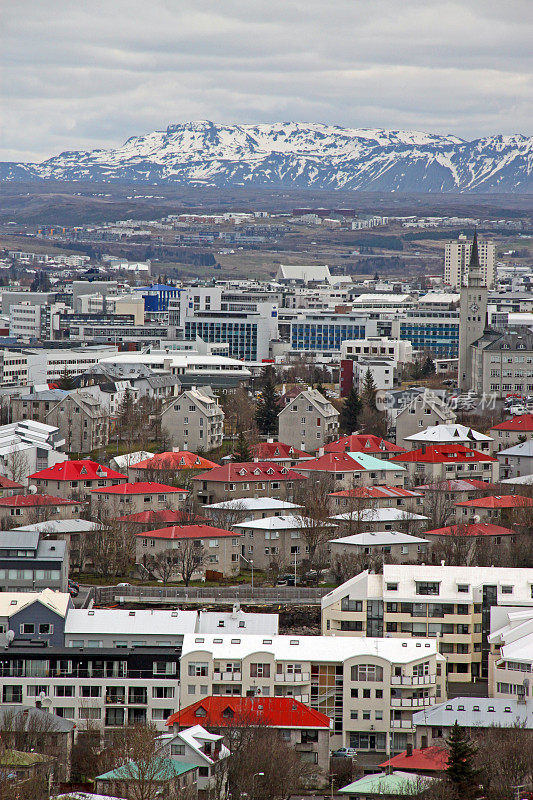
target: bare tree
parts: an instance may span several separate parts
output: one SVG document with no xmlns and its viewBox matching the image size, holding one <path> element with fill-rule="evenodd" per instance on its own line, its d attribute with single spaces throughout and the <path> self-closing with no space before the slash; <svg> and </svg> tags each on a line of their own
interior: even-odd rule
<svg viewBox="0 0 533 800">
<path fill-rule="evenodd" d="M 437 529 L 448 526 L 453 520 L 455 516 L 455 502 L 453 494 L 447 487 L 447 481 L 437 481 L 426 484 L 428 488 L 424 490 L 424 514 L 429 518 L 428 529 Z"/>
<path fill-rule="evenodd" d="M 227 530 L 231 530 L 233 526 L 241 522 L 245 521 L 246 511 L 246 507 L 243 501 L 237 501 L 231 500 L 226 503 L 218 504 L 220 507 L 212 510 L 204 509 L 209 515 L 213 524 L 218 527 L 224 528 Z"/>
<path fill-rule="evenodd" d="M 431 556 L 434 563 L 439 563 L 444 560 L 447 566 L 463 566 L 469 564 L 472 547 L 472 538 L 467 535 L 466 526 L 458 526 L 454 534 L 447 535 L 434 543 L 431 549 Z"/>
<path fill-rule="evenodd" d="M 98 526 L 91 534 L 87 555 L 91 562 L 95 573 L 103 577 L 110 576 L 114 577 L 127 575 L 132 569 L 135 562 L 135 539 L 130 527 L 119 522 L 105 515 L 97 516 Z"/>
<path fill-rule="evenodd" d="M 179 545 L 174 552 L 175 556 L 176 570 L 181 576 L 186 586 L 189 585 L 194 573 L 199 571 L 206 563 L 207 557 L 200 539 L 187 538 L 179 541 Z"/>
<path fill-rule="evenodd" d="M 154 555 L 148 555 L 142 558 L 144 565 L 149 572 L 162 581 L 166 585 L 175 575 L 179 574 L 176 554 L 177 550 L 167 549 Z"/>
<path fill-rule="evenodd" d="M 296 489 L 294 502 L 302 508 L 299 516 L 301 534 L 305 544 L 308 565 L 312 569 L 319 567 L 318 562 L 323 560 L 323 555 L 319 552 L 326 549 L 328 541 L 332 538 L 332 524 L 330 520 L 330 495 L 333 490 L 333 481 L 330 475 L 317 477 L 311 476 Z"/>
<path fill-rule="evenodd" d="M 20 483 L 24 483 L 26 480 L 30 471 L 27 457 L 24 451 L 20 449 L 15 445 L 6 457 L 5 472 L 6 476 L 13 481 Z"/>
</svg>

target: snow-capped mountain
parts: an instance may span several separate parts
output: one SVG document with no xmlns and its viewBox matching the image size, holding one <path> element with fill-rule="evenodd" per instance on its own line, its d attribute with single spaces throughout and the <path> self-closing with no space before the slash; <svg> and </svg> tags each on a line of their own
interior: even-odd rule
<svg viewBox="0 0 533 800">
<path fill-rule="evenodd" d="M 352 129 L 320 124 L 281 123 L 250 125 L 219 125 L 206 120 L 172 125 L 165 130 L 131 138 L 116 149 L 75 152 L 68 151 L 38 164 L 0 163 L 0 180 L 52 179 L 74 181 L 123 181 L 223 187 L 248 185 L 272 187 L 421 192 L 475 191 L 482 192 L 533 192 L 533 137 L 499 135 L 468 141 L 452 136 L 443 136 L 413 131 L 398 131 L 375 129 Z"/>
</svg>

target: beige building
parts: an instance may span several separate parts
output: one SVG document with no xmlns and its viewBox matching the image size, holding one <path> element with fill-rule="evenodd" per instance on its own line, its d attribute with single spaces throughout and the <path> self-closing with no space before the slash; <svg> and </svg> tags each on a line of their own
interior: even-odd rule
<svg viewBox="0 0 533 800">
<path fill-rule="evenodd" d="M 81 390 L 70 393 L 50 410 L 44 419 L 46 423 L 58 427 L 65 441 L 65 448 L 72 453 L 88 453 L 109 443 L 109 412 L 91 393 Z"/>
<path fill-rule="evenodd" d="M 54 494 L 67 499 L 90 500 L 92 490 L 118 485 L 127 481 L 126 476 L 103 465 L 89 459 L 69 460 L 54 464 L 53 466 L 35 473 L 29 476 L 30 482 L 35 485 L 40 492 Z"/>
<path fill-rule="evenodd" d="M 61 497 L 44 494 L 30 494 L 26 495 L 19 494 L 0 498 L 0 524 L 5 528 L 15 525 L 20 526 L 45 521 L 64 519 L 76 519 L 85 511 L 83 503 L 65 499 Z"/>
<path fill-rule="evenodd" d="M 184 392 L 163 409 L 161 416 L 161 424 L 163 433 L 172 447 L 195 452 L 199 450 L 208 451 L 222 446 L 224 414 L 215 398 L 211 396 L 206 392 L 193 388 Z"/>
<path fill-rule="evenodd" d="M 522 442 L 533 438 L 533 414 L 529 413 L 513 417 L 492 427 L 491 432 L 495 441 L 496 450 L 501 450 L 521 443 Z"/>
<path fill-rule="evenodd" d="M 430 445 L 394 457 L 391 461 L 403 464 L 407 469 L 409 479 L 413 482 L 433 483 L 457 479 L 477 479 L 493 483 L 497 482 L 499 474 L 499 463 L 497 459 L 487 453 L 483 453 L 461 445 Z"/>
<path fill-rule="evenodd" d="M 457 240 L 446 242 L 445 249 L 444 282 L 457 290 L 468 284 L 469 267 L 472 250 L 472 242 L 462 233 Z M 496 252 L 495 243 L 491 240 L 479 239 L 477 243 L 479 254 L 479 260 L 486 286 L 493 287 L 495 276 L 495 258 Z"/>
<path fill-rule="evenodd" d="M 430 706 L 446 698 L 445 660 L 437 651 L 437 641 L 429 639 L 382 639 L 358 637 L 345 637 L 258 635 L 230 636 L 216 633 L 200 636 L 185 634 L 183 643 L 180 674 L 180 702 L 182 707 L 206 696 L 231 696 L 292 697 L 329 716 L 332 721 L 330 747 L 349 746 L 357 749 L 359 763 L 378 764 L 388 755 L 404 750 L 414 735 L 413 711 Z"/>
<path fill-rule="evenodd" d="M 125 483 L 110 487 L 93 489 L 91 493 L 91 508 L 105 513 L 105 516 L 114 517 L 137 513 L 147 510 L 160 510 L 164 509 L 177 510 L 182 506 L 188 496 L 188 491 L 164 484 L 151 482 L 139 482 L 137 483 Z"/>
<path fill-rule="evenodd" d="M 285 467 L 271 462 L 253 462 L 228 463 L 222 466 L 218 466 L 193 478 L 194 491 L 199 501 L 203 504 L 211 504 L 236 499 L 267 497 L 292 502 L 296 487 L 307 479 L 297 471 Z"/>
<path fill-rule="evenodd" d="M 138 564 L 149 565 L 150 557 L 169 551 L 174 552 L 179 566 L 179 552 L 192 540 L 195 547 L 202 548 L 204 557 L 192 577 L 193 581 L 204 578 L 206 570 L 210 570 L 221 573 L 226 577 L 234 576 L 240 572 L 241 540 L 241 534 L 201 524 L 182 526 L 174 526 L 135 534 L 136 542 L 136 560 Z"/>
<path fill-rule="evenodd" d="M 491 607 L 514 604 L 532 605 L 531 588 L 533 581 L 533 570 L 489 567 L 445 566 L 417 566 L 384 564 L 383 574 L 360 573 L 331 592 L 322 599 L 322 634 L 335 637 L 372 635 L 387 637 L 386 641 L 408 637 L 433 637 L 447 663 L 447 677 L 450 682 L 468 682 L 476 678 L 487 678 L 489 670 L 489 617 Z"/>
<path fill-rule="evenodd" d="M 319 448 L 338 438 L 339 426 L 339 414 L 332 404 L 315 389 L 308 389 L 303 391 L 287 404 L 278 415 L 280 441 L 309 453 L 313 453 Z"/>
<path fill-rule="evenodd" d="M 531 592 L 527 593 L 527 587 L 520 587 L 521 580 L 517 574 L 512 588 L 523 591 L 510 601 L 507 608 L 494 608 L 491 612 L 491 632 L 489 638 L 490 647 L 489 664 L 489 694 L 491 698 L 513 699 L 523 704 L 530 703 L 533 696 L 533 688 L 531 677 L 533 670 L 533 601 Z M 516 570 L 517 573 L 528 572 L 533 574 L 533 570 Z M 525 594 L 522 588 L 526 588 Z"/>
<path fill-rule="evenodd" d="M 503 333 L 491 331 L 481 334 L 471 346 L 472 375 L 470 386 L 476 393 L 504 397 L 508 394 L 515 393 L 525 396 L 533 394 L 533 333 L 527 326 L 521 326 Z"/>
<path fill-rule="evenodd" d="M 448 425 L 455 423 L 456 415 L 454 411 L 436 395 L 428 390 L 416 396 L 397 414 L 395 423 L 396 431 L 396 444 L 401 446 L 408 450 L 411 449 L 411 443 L 407 438 L 431 426 Z"/>
<path fill-rule="evenodd" d="M 317 523 L 303 516 L 285 515 L 283 516 L 272 516 L 262 519 L 251 520 L 233 525 L 233 529 L 242 533 L 242 553 L 248 561 L 253 561 L 255 567 L 262 570 L 266 570 L 272 565 L 276 565 L 281 569 L 291 570 L 300 565 L 308 556 L 309 549 L 306 543 L 307 530 L 312 532 L 314 537 Z M 337 527 L 334 522 L 320 524 L 320 528 L 334 536 Z"/>
<path fill-rule="evenodd" d="M 390 531 L 374 531 L 361 533 L 330 540 L 330 550 L 332 560 L 347 555 L 375 557 L 376 556 L 385 559 L 393 559 L 395 563 L 415 563 L 427 560 L 428 547 L 429 543 L 427 539 L 392 530 Z"/>
</svg>

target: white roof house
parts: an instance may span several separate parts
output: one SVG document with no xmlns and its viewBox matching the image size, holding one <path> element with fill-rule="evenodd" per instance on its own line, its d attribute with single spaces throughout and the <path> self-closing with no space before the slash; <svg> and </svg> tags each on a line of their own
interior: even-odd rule
<svg viewBox="0 0 533 800">
<path fill-rule="evenodd" d="M 533 474 L 523 476 L 505 479 L 500 482 L 503 484 L 528 485 L 533 484 Z"/>
<path fill-rule="evenodd" d="M 401 522 L 411 521 L 422 522 L 429 519 L 427 516 L 420 515 L 397 508 L 363 508 L 365 509 L 356 510 L 333 516 L 332 519 L 345 522 L 356 521 L 363 523 L 378 523 Z"/>
<path fill-rule="evenodd" d="M 287 511 L 302 508 L 296 504 L 274 498 L 264 497 L 248 498 L 234 499 L 230 500 L 203 506 L 206 511 L 212 510 L 221 511 L 227 510 L 258 511 Z"/>
<path fill-rule="evenodd" d="M 482 727 L 514 727 L 517 723 L 527 729 L 533 729 L 533 703 L 519 703 L 516 698 L 490 698 L 461 696 L 414 713 L 413 718 L 414 726 L 446 728 L 451 727 L 457 722 L 459 726 L 469 728 Z"/>
<path fill-rule="evenodd" d="M 305 517 L 293 515 L 284 515 L 280 516 L 273 516 L 260 519 L 235 524 L 232 528 L 242 528 L 246 529 L 251 528 L 259 530 L 300 530 L 306 527 L 307 522 Z M 334 523 L 324 522 L 320 527 L 328 528 L 332 528 L 336 527 Z M 316 526 L 313 522 L 315 528 Z"/>
<path fill-rule="evenodd" d="M 12 529 L 13 531 L 28 532 L 37 532 L 43 534 L 71 534 L 87 532 L 99 528 L 99 523 L 91 520 L 75 519 L 56 519 L 52 520 L 44 521 L 29 524 Z"/>
<path fill-rule="evenodd" d="M 422 431 L 416 433 L 405 437 L 405 441 L 411 441 L 417 443 L 437 444 L 464 443 L 478 443 L 492 442 L 493 438 L 461 424 L 439 424 L 441 425 L 431 426 Z"/>
<path fill-rule="evenodd" d="M 396 531 L 378 531 L 374 532 L 366 532 L 329 540 L 333 543 L 357 546 L 377 546 L 429 544 L 429 540 Z"/>
<path fill-rule="evenodd" d="M 294 282 L 306 284 L 313 282 L 331 284 L 332 282 L 330 271 L 328 265 L 280 265 L 275 280 L 281 282 Z"/>
<path fill-rule="evenodd" d="M 196 632 L 214 634 L 222 632 L 240 634 L 274 635 L 279 633 L 279 614 L 262 613 L 245 613 L 236 604 L 231 612 L 199 612 Z"/>
<path fill-rule="evenodd" d="M 9 617 L 35 602 L 39 602 L 60 616 L 66 616 L 71 597 L 69 593 L 57 592 L 50 589 L 45 589 L 40 592 L 0 592 L 0 617 Z"/>
</svg>

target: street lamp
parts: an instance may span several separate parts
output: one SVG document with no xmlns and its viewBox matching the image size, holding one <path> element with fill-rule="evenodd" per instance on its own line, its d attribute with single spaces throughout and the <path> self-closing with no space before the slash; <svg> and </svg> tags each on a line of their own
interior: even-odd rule
<svg viewBox="0 0 533 800">
<path fill-rule="evenodd" d="M 258 772 L 253 775 L 252 782 L 252 797 L 255 798 L 255 781 L 256 777 L 264 776 L 264 772 Z"/>
<path fill-rule="evenodd" d="M 242 554 L 241 557 L 246 563 L 250 564 L 251 568 L 251 592 L 253 598 L 254 584 L 254 563 L 253 559 L 246 559 Z"/>
</svg>

